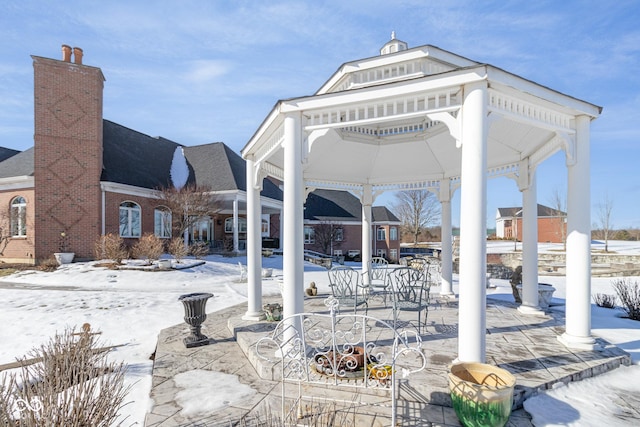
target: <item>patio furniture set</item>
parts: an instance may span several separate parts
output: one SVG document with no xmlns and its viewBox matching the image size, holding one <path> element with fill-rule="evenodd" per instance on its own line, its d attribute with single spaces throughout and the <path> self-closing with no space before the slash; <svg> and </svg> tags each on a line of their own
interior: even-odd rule
<svg viewBox="0 0 640 427">
<path fill-rule="evenodd" d="M 410 260 L 405 266 L 395 267 L 390 266 L 384 258 L 374 257 L 370 262 L 368 271 L 361 273 L 348 266 L 338 266 L 331 268 L 328 272 L 332 295 L 339 303 L 339 309 L 352 309 L 355 314 L 359 308 L 363 308 L 368 315 L 369 302 L 379 298 L 386 308 L 388 303 L 392 305 L 394 329 L 399 327 L 398 315 L 400 311 L 411 311 L 417 313 L 417 320 L 416 329 L 420 335 L 426 322 L 430 297 L 430 288 L 439 271 L 439 263 L 435 260 L 417 257 Z"/>
</svg>

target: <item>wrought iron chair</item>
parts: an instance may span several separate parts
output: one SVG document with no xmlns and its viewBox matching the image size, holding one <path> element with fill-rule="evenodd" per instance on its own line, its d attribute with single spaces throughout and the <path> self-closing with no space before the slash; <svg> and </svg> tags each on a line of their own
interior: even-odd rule
<svg viewBox="0 0 640 427">
<path fill-rule="evenodd" d="M 418 318 L 417 330 L 419 335 L 421 335 L 422 325 L 426 324 L 430 294 L 430 285 L 428 279 L 428 272 L 423 269 L 417 269 L 409 267 L 401 267 L 394 270 L 391 275 L 391 283 L 392 289 L 391 293 L 393 305 L 393 318 L 394 329 L 398 324 L 398 316 L 400 311 L 410 311 L 417 312 Z M 424 310 L 424 321 L 421 314 Z"/>
<path fill-rule="evenodd" d="M 329 280 L 329 285 L 331 289 L 333 297 L 339 301 L 339 307 L 353 308 L 354 314 L 359 306 L 365 306 L 365 315 L 368 310 L 368 299 L 370 291 L 369 286 L 361 283 L 359 272 L 348 266 L 337 266 L 328 270 Z"/>
<path fill-rule="evenodd" d="M 381 297 L 386 308 L 387 305 L 387 296 L 390 291 L 389 272 L 388 262 L 385 258 L 379 257 L 373 257 L 369 263 L 368 274 L 364 279 L 365 284 L 370 286 L 371 293 L 371 297 Z"/>
</svg>

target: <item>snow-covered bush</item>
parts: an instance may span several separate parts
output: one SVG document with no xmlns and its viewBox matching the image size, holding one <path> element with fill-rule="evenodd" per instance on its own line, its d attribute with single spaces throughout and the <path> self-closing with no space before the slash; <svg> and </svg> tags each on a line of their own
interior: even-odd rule
<svg viewBox="0 0 640 427">
<path fill-rule="evenodd" d="M 640 284 L 636 281 L 632 282 L 625 278 L 614 280 L 612 284 L 614 289 L 616 292 L 622 308 L 627 314 L 630 319 L 635 320 L 640 320 Z"/>
<path fill-rule="evenodd" d="M 615 295 L 597 293 L 593 295 L 593 299 L 596 304 L 600 307 L 609 308 L 615 308 L 616 303 L 616 299 Z"/>
</svg>

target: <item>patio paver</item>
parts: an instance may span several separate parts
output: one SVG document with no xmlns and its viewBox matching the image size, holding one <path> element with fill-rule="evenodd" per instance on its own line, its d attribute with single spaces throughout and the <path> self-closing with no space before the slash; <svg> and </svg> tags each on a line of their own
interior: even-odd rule
<svg viewBox="0 0 640 427">
<path fill-rule="evenodd" d="M 229 426 L 243 417 L 262 416 L 269 411 L 279 414 L 281 382 L 271 380 L 273 366 L 255 355 L 255 341 L 273 331 L 275 323 L 242 321 L 242 316 L 246 310 L 246 303 L 208 314 L 202 331 L 213 341 L 210 345 L 188 349 L 182 344 L 182 338 L 188 334 L 188 325 L 180 324 L 163 330 L 159 335 L 154 365 L 151 395 L 153 406 L 145 421 L 145 425 L 150 427 L 193 426 Z M 517 379 L 514 399 L 516 407 L 507 426 L 518 427 L 532 426 L 530 418 L 521 407 L 524 400 L 537 391 L 550 388 L 559 381 L 568 382 L 590 377 L 631 363 L 629 355 L 620 349 L 598 338 L 601 351 L 568 350 L 556 338 L 564 332 L 564 313 L 550 310 L 545 317 L 520 314 L 515 304 L 488 298 L 487 303 L 487 363 L 499 366 L 513 373 Z M 403 425 L 428 426 L 460 426 L 450 401 L 448 387 L 448 366 L 457 355 L 457 303 L 435 295 L 429 311 L 426 330 L 423 334 L 423 348 L 428 360 L 427 368 L 402 381 L 399 389 L 398 411 Z M 173 381 L 174 375 L 196 369 L 214 371 L 237 375 L 240 382 L 253 388 L 257 392 L 246 401 L 226 406 L 220 410 L 196 419 L 184 415 L 175 397 L 181 390 Z M 370 307 L 368 315 L 387 321 L 392 320 L 391 309 L 374 303 Z M 323 302 L 325 296 L 305 299 L 305 311 L 326 311 Z M 383 425 L 388 414 L 383 409 L 373 418 L 363 419 L 356 425 Z M 321 387 L 304 385 L 304 394 L 320 399 L 327 391 Z M 355 390 L 340 388 L 340 395 L 345 401 L 354 400 Z M 360 400 L 381 400 L 358 389 Z M 414 313 L 401 313 L 400 321 L 414 322 Z M 280 298 L 265 298 L 265 303 L 276 301 Z"/>
</svg>

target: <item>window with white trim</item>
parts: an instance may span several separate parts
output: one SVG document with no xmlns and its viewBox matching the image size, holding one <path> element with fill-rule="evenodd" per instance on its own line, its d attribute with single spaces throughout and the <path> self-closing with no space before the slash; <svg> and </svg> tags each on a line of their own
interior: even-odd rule
<svg viewBox="0 0 640 427">
<path fill-rule="evenodd" d="M 390 230 L 390 240 L 394 241 L 397 240 L 398 240 L 398 232 L 397 227 L 391 227 Z"/>
<path fill-rule="evenodd" d="M 247 229 L 247 223 L 246 218 L 242 217 L 238 217 L 238 232 L 242 233 L 246 233 Z M 229 217 L 225 219 L 225 233 L 233 233 L 233 217 Z"/>
<path fill-rule="evenodd" d="M 335 231 L 335 241 L 341 242 L 344 238 L 344 232 L 343 228 L 336 228 Z"/>
<path fill-rule="evenodd" d="M 172 215 L 171 211 L 167 208 L 163 207 L 159 207 L 154 210 L 154 233 L 157 237 L 164 238 L 171 238 L 172 232 Z"/>
<path fill-rule="evenodd" d="M 17 196 L 11 201 L 10 216 L 10 221 L 11 235 L 14 237 L 26 237 L 27 233 L 26 220 L 26 199 L 21 196 Z"/>
<path fill-rule="evenodd" d="M 390 249 L 390 256 L 391 260 L 396 261 L 398 260 L 398 250 L 396 249 Z"/>
<path fill-rule="evenodd" d="M 135 202 L 126 201 L 121 203 L 119 209 L 119 224 L 120 236 L 123 237 L 135 238 L 141 236 L 141 207 Z"/>
<path fill-rule="evenodd" d="M 379 227 L 377 230 L 377 240 L 380 241 L 385 241 L 386 239 L 386 229 L 382 227 Z"/>
<path fill-rule="evenodd" d="M 313 227 L 309 226 L 305 226 L 304 229 L 304 243 L 307 244 L 311 244 L 315 243 L 315 232 Z"/>
</svg>

